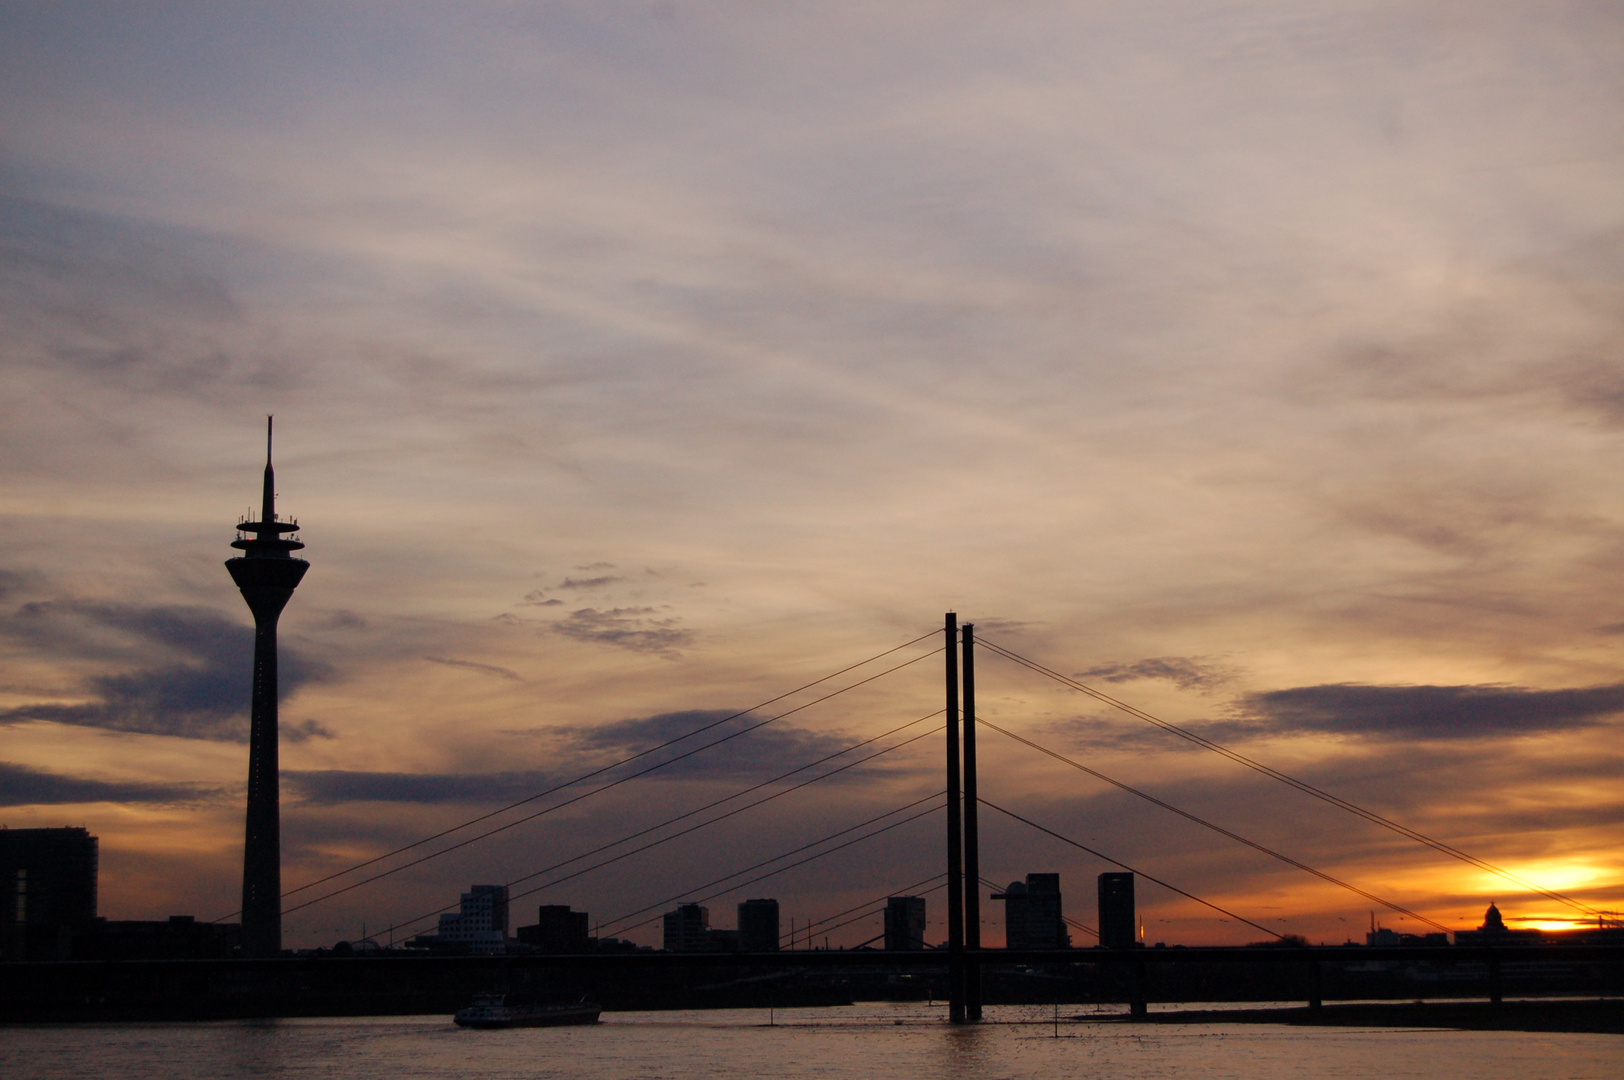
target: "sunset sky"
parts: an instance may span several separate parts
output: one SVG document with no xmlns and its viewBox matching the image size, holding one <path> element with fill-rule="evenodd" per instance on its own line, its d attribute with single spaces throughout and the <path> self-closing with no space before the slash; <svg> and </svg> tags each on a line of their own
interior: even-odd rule
<svg viewBox="0 0 1624 1080">
<path fill-rule="evenodd" d="M 745 709 L 680 751 L 921 655 L 917 663 L 641 778 L 287 917 L 287 946 L 328 944 L 434 911 L 472 883 L 518 879 L 941 709 L 940 634 L 771 706 L 766 700 L 933 631 L 949 609 L 1005 648 L 1599 910 L 1624 907 L 1624 7 L 1606 2 L 689 3 L 0 3 L 0 820 L 12 827 L 83 825 L 100 838 L 103 916 L 227 915 L 239 903 L 251 621 L 224 568 L 235 523 L 258 498 L 266 414 L 276 414 L 279 509 L 300 519 L 311 569 L 282 619 L 283 885 L 291 889 Z M 996 724 L 1451 928 L 1475 927 L 1494 900 L 1513 926 L 1556 925 L 1580 912 L 1428 850 L 985 652 L 977 668 L 982 712 Z M 515 902 L 572 904 L 613 932 L 654 944 L 662 903 L 705 896 L 721 927 L 746 896 L 778 896 L 786 929 L 926 880 L 943 869 L 939 813 L 731 893 L 705 883 L 939 791 L 941 740 L 932 736 L 725 821 Z M 986 798 L 1281 933 L 1361 941 L 1374 905 L 988 731 L 981 734 Z M 1114 867 L 984 810 L 986 878 L 1059 870 L 1070 916 L 1094 925 L 1094 874 Z M 1147 941 L 1241 943 L 1262 934 L 1141 881 Z M 877 934 L 877 916 L 829 932 L 837 946 Z M 933 718 L 821 769 L 931 729 Z M 988 940 L 1002 940 L 1002 911 L 984 900 Z M 944 936 L 941 891 L 930 894 L 931 937 Z M 1418 920 L 1377 909 L 1384 926 L 1422 932 Z M 593 785 L 491 819 L 499 825 Z"/>
</svg>

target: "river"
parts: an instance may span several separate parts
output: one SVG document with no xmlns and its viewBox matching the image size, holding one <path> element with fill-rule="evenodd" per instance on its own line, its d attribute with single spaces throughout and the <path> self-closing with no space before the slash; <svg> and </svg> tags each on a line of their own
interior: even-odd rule
<svg viewBox="0 0 1624 1080">
<path fill-rule="evenodd" d="M 1065 1007 L 1058 1025 L 1049 1007 L 992 1006 L 983 1026 L 954 1028 L 944 1023 L 944 1008 L 920 1004 L 865 1004 L 847 1008 L 689 1012 L 606 1013 L 597 1027 L 482 1031 L 458 1030 L 446 1016 L 283 1020 L 172 1024 L 99 1024 L 0 1028 L 0 1076 L 13 1080 L 60 1078 L 111 1080 L 228 1080 L 240 1077 L 333 1077 L 351 1080 L 471 1077 L 479 1080 L 752 1078 L 901 1080 L 1089 1077 L 1107 1080 L 1338 1077 L 1611 1080 L 1624 1076 L 1624 1036 L 1414 1029 L 1303 1028 L 1267 1025 L 1135 1025 L 1071 1019 L 1080 1007 Z"/>
</svg>

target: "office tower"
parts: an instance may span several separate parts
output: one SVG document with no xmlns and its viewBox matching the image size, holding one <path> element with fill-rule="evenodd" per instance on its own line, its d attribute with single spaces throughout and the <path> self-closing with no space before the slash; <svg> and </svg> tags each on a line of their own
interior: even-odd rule
<svg viewBox="0 0 1624 1080">
<path fill-rule="evenodd" d="M 780 922 L 779 905 L 777 899 L 750 899 L 738 904 L 737 925 L 740 952 L 775 952 L 779 950 L 780 940 Z"/>
<path fill-rule="evenodd" d="M 473 885 L 468 892 L 461 894 L 459 912 L 440 914 L 436 938 L 439 943 L 462 947 L 473 953 L 498 954 L 505 952 L 507 943 L 508 889 L 506 885 Z"/>
<path fill-rule="evenodd" d="M 589 917 L 587 912 L 573 911 L 568 905 L 541 905 L 538 910 L 538 920 L 535 925 L 517 928 L 516 935 L 519 941 L 549 955 L 584 953 L 591 949 Z"/>
<path fill-rule="evenodd" d="M 1134 889 L 1134 874 L 1130 872 L 1106 872 L 1098 876 L 1098 910 L 1100 945 L 1109 948 L 1126 948 L 1134 946 L 1137 941 Z"/>
<path fill-rule="evenodd" d="M 1004 901 L 1006 926 L 1005 941 L 1006 949 L 1061 949 L 1070 947 L 1070 937 L 1064 922 L 1058 873 L 1028 873 L 1024 882 L 1012 882 L 1003 893 L 993 894 L 992 899 Z"/>
<path fill-rule="evenodd" d="M 884 939 L 885 949 L 895 951 L 916 951 L 925 948 L 926 920 L 926 903 L 924 897 L 910 896 L 894 896 L 888 898 L 884 916 Z"/>
<path fill-rule="evenodd" d="M 0 829 L 0 957 L 9 960 L 38 959 L 43 960 L 70 959 L 74 935 L 89 930 L 97 915 L 98 840 L 82 828 Z"/>
<path fill-rule="evenodd" d="M 663 918 L 664 939 L 663 944 L 666 952 L 705 952 L 711 949 L 708 909 L 699 904 L 682 904 L 674 911 L 666 913 Z"/>
<path fill-rule="evenodd" d="M 295 520 L 279 521 L 274 509 L 275 491 L 271 452 L 271 425 L 267 423 L 267 463 L 264 471 L 260 519 L 240 521 L 236 529 L 242 535 L 230 545 L 245 552 L 225 564 L 255 618 L 255 631 L 242 901 L 243 954 L 253 957 L 274 957 L 281 952 L 278 723 L 277 708 L 277 623 L 280 614 L 308 568 L 308 563 L 291 555 L 305 546 L 290 535 L 299 529 Z"/>
</svg>

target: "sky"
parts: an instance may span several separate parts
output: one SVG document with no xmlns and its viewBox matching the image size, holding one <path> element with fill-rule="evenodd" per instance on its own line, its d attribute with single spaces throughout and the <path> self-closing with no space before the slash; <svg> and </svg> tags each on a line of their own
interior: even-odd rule
<svg viewBox="0 0 1624 1080">
<path fill-rule="evenodd" d="M 940 725 L 942 613 L 953 610 L 986 641 L 1570 898 L 1568 906 L 1398 836 L 983 649 L 976 668 L 980 715 L 1005 729 L 1364 891 L 1339 888 L 984 728 L 980 790 L 989 801 L 1277 933 L 1338 942 L 1369 929 L 1475 928 L 1491 900 L 1519 927 L 1624 909 L 1624 497 L 1624 10 L 1605 2 L 710 3 L 28 3 L 0 1 L 0 814 L 9 827 L 83 825 L 101 839 L 100 912 L 112 918 L 226 917 L 239 902 L 251 621 L 223 566 L 236 520 L 258 502 L 265 415 L 275 414 L 278 509 L 299 519 L 311 569 L 281 620 L 283 881 L 292 890 L 488 813 L 486 822 L 288 898 L 291 906 L 501 824 L 500 832 L 286 915 L 288 947 L 411 932 L 473 882 L 514 882 L 515 904 L 571 903 L 607 934 L 654 944 L 661 910 L 703 897 L 722 927 L 738 899 L 777 896 L 784 918 L 848 946 L 878 934 L 879 918 L 829 919 L 942 872 L 942 814 L 916 815 L 943 786 L 939 734 L 790 792 L 788 786 Z M 986 808 L 982 873 L 993 884 L 1060 871 L 1068 915 L 1094 926 L 1094 875 L 1116 866 Z M 1262 932 L 1143 879 L 1137 893 L 1147 941 L 1234 944 Z M 630 849 L 779 791 L 776 799 L 639 852 Z M 707 731 L 623 767 L 615 762 L 713 723 Z M 941 890 L 928 894 L 932 939 L 945 935 Z M 985 939 L 1002 940 L 1001 911 L 984 898 Z M 707 885 L 838 832 L 819 848 Z M 724 733 L 728 742 L 630 776 Z M 600 768 L 600 778 L 507 807 Z"/>
</svg>

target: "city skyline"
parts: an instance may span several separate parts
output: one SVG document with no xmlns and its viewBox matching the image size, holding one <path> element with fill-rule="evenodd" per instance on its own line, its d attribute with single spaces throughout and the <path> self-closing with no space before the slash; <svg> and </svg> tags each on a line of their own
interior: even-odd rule
<svg viewBox="0 0 1624 1080">
<path fill-rule="evenodd" d="M 1617 198 L 1624 17 L 1598 6 L 1505 4 L 1463 20 L 1444 4 L 1049 7 L 1009 21 L 951 4 L 897 14 L 666 8 L 270 13 L 142 7 L 83 20 L 73 7 L 0 11 L 0 319 L 3 323 L 0 820 L 14 827 L 84 825 L 100 838 L 103 915 L 220 917 L 238 906 L 252 624 L 218 561 L 259 468 L 258 422 L 275 412 L 281 507 L 307 523 L 313 571 L 282 623 L 283 888 L 295 887 L 932 631 L 949 608 L 987 639 L 1597 907 L 1624 908 L 1617 738 L 1624 706 L 1624 516 L 1617 477 L 1624 224 Z M 1515 926 L 1557 922 L 1561 907 L 1369 827 L 983 653 L 976 684 L 982 716 L 1450 925 L 1472 928 L 1492 900 Z M 939 657 L 480 846 L 288 917 L 286 945 L 324 945 L 639 828 L 941 708 Z M 1370 907 L 983 731 L 981 793 L 1247 916 L 1316 941 L 1362 936 Z M 795 796 L 533 899 L 613 915 L 682 890 L 699 866 L 743 865 L 937 790 L 941 743 L 929 738 Z M 942 861 L 936 817 L 773 882 L 786 927 L 922 879 Z M 1000 883 L 1043 870 L 1083 897 L 1105 866 L 983 814 L 982 875 Z M 1140 882 L 1147 940 L 1230 943 L 1259 937 Z M 985 891 L 984 935 L 1003 930 Z"/>
</svg>

